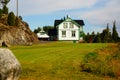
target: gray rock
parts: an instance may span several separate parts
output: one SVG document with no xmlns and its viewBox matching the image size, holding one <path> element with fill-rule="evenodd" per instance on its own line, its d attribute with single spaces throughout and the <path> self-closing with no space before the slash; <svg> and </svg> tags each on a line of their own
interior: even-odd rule
<svg viewBox="0 0 120 80">
<path fill-rule="evenodd" d="M 2 44 L 3 40 L 0 40 L 0 46 L 2 46 Z"/>
<path fill-rule="evenodd" d="M 0 40 L 3 41 L 4 41 L 8 44 L 6 45 L 26 45 L 27 43 L 31 43 L 38 42 L 39 41 L 36 34 L 31 31 L 28 24 L 26 22 L 22 21 L 19 19 L 19 21 L 18 26 L 13 26 L 5 25 L 7 24 L 3 22 L 6 22 L 7 18 L 4 18 L 4 20 L 1 20 L 0 18 Z M 1 46 L 1 41 L 0 43 Z M 7 15 L 5 16 L 7 17 Z"/>
<path fill-rule="evenodd" d="M 17 59 L 16 58 L 10 50 L 5 48 L 0 48 L 0 80 L 18 80 L 19 76 L 21 72 L 21 66 Z"/>
</svg>

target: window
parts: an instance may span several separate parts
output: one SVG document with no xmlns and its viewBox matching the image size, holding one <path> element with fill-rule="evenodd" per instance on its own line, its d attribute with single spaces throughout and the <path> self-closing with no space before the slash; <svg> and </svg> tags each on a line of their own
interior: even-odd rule
<svg viewBox="0 0 120 80">
<path fill-rule="evenodd" d="M 76 31 L 72 31 L 72 33 L 71 31 L 72 35 L 71 33 L 72 37 L 76 37 Z"/>
<path fill-rule="evenodd" d="M 71 23 L 69 23 L 71 29 L 72 27 L 73 29 L 73 24 Z"/>
<path fill-rule="evenodd" d="M 63 27 L 65 28 L 68 28 L 68 23 L 63 23 Z"/>
<path fill-rule="evenodd" d="M 62 31 L 62 37 L 66 37 L 66 31 Z"/>
</svg>

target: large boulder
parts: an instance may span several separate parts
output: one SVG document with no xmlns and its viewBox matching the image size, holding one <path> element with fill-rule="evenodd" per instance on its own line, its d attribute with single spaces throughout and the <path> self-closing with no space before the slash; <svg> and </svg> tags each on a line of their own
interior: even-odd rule
<svg viewBox="0 0 120 80">
<path fill-rule="evenodd" d="M 21 66 L 17 59 L 16 58 L 10 50 L 5 48 L 0 48 L 0 80 L 18 80 L 19 76 L 21 72 Z"/>
</svg>

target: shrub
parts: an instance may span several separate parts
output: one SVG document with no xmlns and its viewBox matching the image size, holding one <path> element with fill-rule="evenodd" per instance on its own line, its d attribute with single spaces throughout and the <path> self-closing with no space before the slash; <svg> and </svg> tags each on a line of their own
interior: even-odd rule
<svg viewBox="0 0 120 80">
<path fill-rule="evenodd" d="M 99 75 L 103 76 L 118 77 L 120 76 L 120 71 L 119 73 L 120 69 L 120 45 L 116 46 L 112 47 L 114 46 L 106 48 L 106 49 L 110 50 L 110 54 L 109 55 L 106 53 L 105 53 L 98 51 L 97 53 L 95 52 L 90 53 L 86 54 L 82 62 L 81 67 L 82 71 L 83 71 Z M 113 51 L 113 49 L 116 49 L 116 51 Z"/>
<path fill-rule="evenodd" d="M 96 67 L 95 64 L 95 60 L 97 60 L 97 56 L 99 55 L 95 52 L 91 52 L 91 53 L 86 54 L 83 60 L 83 62 L 81 66 L 82 70 L 88 72 L 90 72 L 94 71 L 95 67 Z"/>
<path fill-rule="evenodd" d="M 19 19 L 20 18 L 16 17 L 15 22 L 15 26 L 18 26 L 19 24 Z"/>
<path fill-rule="evenodd" d="M 19 19 L 22 20 L 23 20 L 21 15 L 20 17 L 19 15 Z"/>
<path fill-rule="evenodd" d="M 5 6 L 3 8 L 3 14 L 8 14 L 8 8 L 9 7 Z"/>
<path fill-rule="evenodd" d="M 8 15 L 7 23 L 11 26 L 15 26 L 15 20 L 16 18 L 13 12 L 10 12 Z"/>
<path fill-rule="evenodd" d="M 87 54 L 86 54 L 84 58 L 84 62 L 87 63 L 96 59 L 98 55 L 96 52 L 91 52 Z"/>
<path fill-rule="evenodd" d="M 0 10 L 0 20 L 2 16 L 3 13 L 1 8 Z"/>
</svg>

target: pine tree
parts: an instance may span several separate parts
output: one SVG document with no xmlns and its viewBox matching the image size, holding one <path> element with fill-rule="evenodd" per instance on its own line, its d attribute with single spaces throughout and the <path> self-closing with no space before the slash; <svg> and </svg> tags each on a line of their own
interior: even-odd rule
<svg viewBox="0 0 120 80">
<path fill-rule="evenodd" d="M 0 0 L 0 4 L 3 6 L 5 6 L 11 1 L 9 0 Z"/>
<path fill-rule="evenodd" d="M 113 22 L 113 27 L 112 38 L 115 42 L 118 41 L 119 38 L 118 33 L 116 27 L 116 21 Z"/>
<path fill-rule="evenodd" d="M 85 40 L 88 44 L 90 41 L 90 34 L 88 32 L 85 38 Z"/>
<path fill-rule="evenodd" d="M 94 30 L 91 35 L 91 41 L 89 42 L 94 43 L 95 43 L 95 40 L 96 36 Z"/>
<path fill-rule="evenodd" d="M 101 33 L 97 32 L 96 41 L 96 43 L 101 43 L 101 39 L 100 34 Z"/>
<path fill-rule="evenodd" d="M 11 26 L 15 26 L 15 20 L 16 18 L 13 12 L 10 12 L 8 15 L 7 23 Z"/>
<path fill-rule="evenodd" d="M 0 3 L 3 9 L 3 13 L 6 14 L 8 14 L 8 9 L 7 4 L 11 1 L 9 0 L 0 0 Z"/>
<path fill-rule="evenodd" d="M 111 37 L 111 33 L 109 28 L 109 24 L 107 24 L 106 33 L 106 40 L 107 42 L 111 42 L 112 41 Z"/>
<path fill-rule="evenodd" d="M 15 19 L 15 26 L 18 26 L 20 22 L 19 23 L 19 18 L 17 16 Z"/>
<path fill-rule="evenodd" d="M 41 31 L 41 28 L 39 26 L 36 30 L 35 28 L 33 32 L 37 34 L 37 33 Z"/>
<path fill-rule="evenodd" d="M 0 20 L 2 16 L 3 13 L 1 8 L 0 10 Z"/>
<path fill-rule="evenodd" d="M 111 35 L 109 27 L 109 24 L 107 24 L 106 30 L 105 28 L 101 34 L 101 39 L 103 43 L 106 43 L 111 42 L 111 36 L 110 38 Z"/>
<path fill-rule="evenodd" d="M 3 8 L 3 14 L 8 14 L 8 7 L 5 5 Z"/>
</svg>

